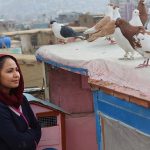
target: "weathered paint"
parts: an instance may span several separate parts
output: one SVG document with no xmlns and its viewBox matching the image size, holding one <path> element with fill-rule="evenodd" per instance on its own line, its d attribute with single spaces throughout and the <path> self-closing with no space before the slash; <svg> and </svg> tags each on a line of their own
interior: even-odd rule
<svg viewBox="0 0 150 150">
<path fill-rule="evenodd" d="M 66 118 L 66 149 L 69 150 L 96 150 L 98 149 L 97 145 L 98 146 L 96 138 L 96 134 L 95 125 L 96 127 L 95 119 L 95 115 L 93 114 L 82 114 L 83 115 L 82 117 L 81 114 L 72 117 Z"/>
<path fill-rule="evenodd" d="M 62 150 L 62 146 L 61 142 L 62 144 L 61 137 L 62 132 L 61 129 L 61 120 L 60 113 L 57 117 L 58 125 L 56 126 L 50 127 L 46 127 L 42 128 L 42 135 L 40 141 L 38 145 L 37 150 L 43 150 L 45 148 L 52 147 L 57 149 L 58 150 Z M 37 113 L 49 112 L 52 112 L 53 110 L 49 108 L 47 108 L 36 104 L 35 105 L 32 101 L 31 106 L 36 116 Z"/>
<path fill-rule="evenodd" d="M 59 68 L 51 68 L 51 66 L 48 67 L 50 67 L 49 72 L 48 71 L 49 76 L 50 98 L 51 102 L 59 106 L 65 110 L 70 113 L 93 113 L 94 109 L 93 108 L 93 99 L 91 90 L 89 85 L 88 84 L 88 77 L 80 74 L 75 73 Z"/>
<path fill-rule="evenodd" d="M 95 110 L 96 116 L 97 137 L 98 137 L 99 150 L 101 150 L 103 145 L 102 144 L 102 138 L 101 129 L 102 127 L 100 123 L 100 117 L 99 113 L 102 113 L 107 116 L 113 119 L 120 121 L 130 127 L 143 134 L 148 135 L 150 136 L 150 111 L 149 109 L 142 106 L 137 105 L 133 103 L 126 101 L 123 100 L 113 96 L 109 95 L 104 92 L 97 90 L 95 91 L 93 91 L 94 101 Z"/>
<path fill-rule="evenodd" d="M 66 127 L 66 150 L 97 150 L 97 146 L 98 146 L 96 138 L 96 132 L 95 117 L 94 112 L 93 101 L 92 92 L 89 84 L 88 83 L 88 76 L 84 75 L 81 73 L 72 70 L 70 71 L 65 68 L 66 69 L 59 68 L 54 66 L 48 65 L 48 68 L 46 74 L 48 77 L 49 93 L 51 102 L 60 107 L 71 114 L 70 116 L 65 119 Z"/>
</svg>

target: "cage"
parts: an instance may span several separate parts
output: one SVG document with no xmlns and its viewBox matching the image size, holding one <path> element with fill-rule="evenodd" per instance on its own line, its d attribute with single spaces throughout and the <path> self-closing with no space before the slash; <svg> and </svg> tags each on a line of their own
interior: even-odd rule
<svg viewBox="0 0 150 150">
<path fill-rule="evenodd" d="M 37 150 L 66 150 L 65 130 L 65 114 L 69 114 L 59 107 L 45 100 L 42 100 L 35 97 L 30 94 L 26 93 L 23 94 L 27 97 L 27 98 L 33 110 L 33 111 L 37 118 L 41 126 L 42 130 L 42 134 Z"/>
</svg>

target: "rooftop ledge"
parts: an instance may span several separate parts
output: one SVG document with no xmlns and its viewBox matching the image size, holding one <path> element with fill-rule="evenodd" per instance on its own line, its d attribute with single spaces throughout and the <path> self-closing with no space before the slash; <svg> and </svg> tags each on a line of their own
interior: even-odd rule
<svg viewBox="0 0 150 150">
<path fill-rule="evenodd" d="M 63 65 L 63 67 L 68 66 L 71 68 L 82 68 L 87 70 L 87 75 L 89 78 L 89 82 L 93 88 L 97 88 L 103 90 L 107 93 L 111 94 L 111 95 L 119 97 L 126 100 L 143 106 L 148 108 L 150 105 L 150 67 L 148 67 L 137 69 L 135 67 L 143 62 L 144 58 L 137 53 L 135 53 L 135 60 L 120 60 L 119 58 L 123 57 L 124 53 L 124 50 L 120 48 L 117 44 L 110 45 L 105 38 L 100 38 L 93 42 L 83 41 L 72 42 L 74 43 L 61 44 L 46 46 L 46 45 L 39 48 L 36 52 L 36 57 L 42 58 L 42 61 L 46 63 L 52 63 L 50 62 L 56 63 L 58 67 Z"/>
<path fill-rule="evenodd" d="M 131 89 L 127 87 L 122 87 L 113 83 L 105 82 L 107 81 L 97 80 L 89 79 L 88 81 L 93 91 L 94 90 L 99 90 L 103 91 L 107 94 L 111 95 L 126 101 L 131 102 L 144 107 L 149 108 L 150 108 L 150 97 L 149 97 L 145 95 L 140 93 L 140 92 L 133 89 Z"/>
</svg>

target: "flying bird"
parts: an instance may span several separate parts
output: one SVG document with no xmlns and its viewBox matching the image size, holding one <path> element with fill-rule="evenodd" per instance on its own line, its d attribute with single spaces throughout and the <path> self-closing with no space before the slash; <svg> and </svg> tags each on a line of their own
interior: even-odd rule
<svg viewBox="0 0 150 150">
<path fill-rule="evenodd" d="M 101 31 L 101 28 L 109 22 L 113 17 L 113 5 L 112 4 L 108 4 L 106 7 L 106 12 L 104 18 L 100 20 L 100 21 L 96 23 L 97 24 L 92 27 L 86 30 L 85 30 L 84 34 L 92 34 L 98 32 L 100 29 Z"/>
<path fill-rule="evenodd" d="M 148 16 L 145 4 L 147 3 L 147 0 L 139 0 L 139 2 L 137 8 L 139 10 L 139 14 L 141 21 L 143 25 L 144 27 L 145 25 L 145 24 L 148 18 Z"/>
<path fill-rule="evenodd" d="M 81 33 L 75 31 L 70 27 L 66 26 L 62 24 L 60 24 L 55 21 L 50 21 L 50 25 L 52 26 L 52 30 L 55 36 L 58 40 L 61 40 L 65 43 L 71 41 L 69 42 L 76 41 L 74 40 L 78 38 L 82 40 L 86 39 L 85 38 Z"/>
<path fill-rule="evenodd" d="M 143 26 L 143 25 L 139 16 L 139 10 L 138 9 L 134 9 L 132 13 L 132 17 L 130 21 L 129 22 L 131 25 L 136 26 Z"/>
</svg>

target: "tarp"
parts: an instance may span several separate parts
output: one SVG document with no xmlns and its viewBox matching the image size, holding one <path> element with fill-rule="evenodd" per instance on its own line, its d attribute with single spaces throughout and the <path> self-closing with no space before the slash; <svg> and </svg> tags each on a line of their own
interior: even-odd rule
<svg viewBox="0 0 150 150">
<path fill-rule="evenodd" d="M 102 132 L 103 137 L 102 140 L 103 150 L 150 150 L 150 136 L 147 135 L 136 130 L 136 129 L 129 126 L 125 124 L 124 124 L 117 120 L 113 120 L 109 118 L 102 116 L 101 117 L 103 120 L 103 127 Z"/>
<path fill-rule="evenodd" d="M 108 41 L 103 38 L 101 38 L 93 42 L 82 41 L 78 41 L 73 43 L 61 44 L 47 46 L 43 46 L 39 48 L 36 52 L 36 57 L 42 59 L 42 61 L 48 62 L 55 62 L 62 65 L 79 68 L 87 69 L 88 71 L 88 76 L 92 79 L 97 80 L 101 80 L 116 84 L 117 85 L 121 87 L 123 87 L 140 92 L 138 93 L 147 99 L 150 99 L 150 85 L 149 87 L 150 79 L 150 69 L 149 67 L 145 68 L 137 69 L 135 67 L 142 63 L 143 63 L 144 59 L 141 55 L 136 52 L 135 53 L 135 59 L 133 60 L 121 60 L 118 58 L 122 58 L 124 54 L 124 50 L 120 48 L 117 44 L 112 45 L 108 44 Z M 121 89 L 117 89 L 118 91 Z M 133 90 L 132 93 L 133 95 Z"/>
</svg>

